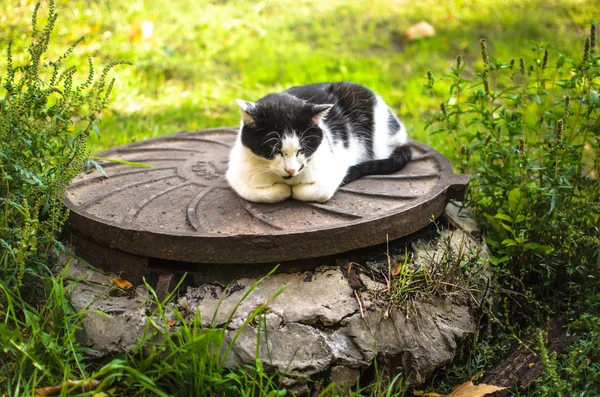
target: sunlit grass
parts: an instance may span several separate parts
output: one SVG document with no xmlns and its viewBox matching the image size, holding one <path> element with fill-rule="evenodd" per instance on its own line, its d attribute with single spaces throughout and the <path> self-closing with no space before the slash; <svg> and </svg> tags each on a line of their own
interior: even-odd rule
<svg viewBox="0 0 600 397">
<path fill-rule="evenodd" d="M 89 55 L 99 63 L 114 59 L 129 59 L 135 65 L 119 73 L 111 112 L 106 113 L 101 128 L 101 138 L 91 140 L 92 151 L 97 152 L 112 146 L 184 130 L 234 125 L 239 121 L 234 99 L 240 97 L 253 101 L 270 92 L 305 83 L 348 80 L 366 85 L 380 93 L 410 128 L 412 137 L 433 145 L 446 154 L 452 156 L 444 136 L 430 136 L 423 128 L 424 120 L 437 111 L 440 99 L 426 95 L 422 87 L 429 69 L 439 80 L 459 53 L 468 62 L 479 62 L 478 38 L 486 37 L 493 53 L 501 59 L 531 55 L 532 41 L 552 41 L 560 53 L 575 54 L 577 49 L 572 46 L 584 35 L 594 13 L 594 2 L 569 0 L 559 2 L 525 1 L 406 1 L 256 1 L 213 2 L 184 0 L 173 2 L 151 0 L 134 2 L 99 0 L 62 3 L 58 5 L 60 16 L 56 40 L 66 44 L 85 34 L 87 40 L 76 50 L 83 68 Z M 33 3 L 26 1 L 0 4 L 0 22 L 7 27 L 0 32 L 0 45 L 11 39 L 19 40 L 26 32 Z M 407 42 L 403 37 L 404 29 L 423 19 L 436 28 L 436 37 Z M 143 23 L 152 22 L 153 32 L 144 34 Z"/>
</svg>

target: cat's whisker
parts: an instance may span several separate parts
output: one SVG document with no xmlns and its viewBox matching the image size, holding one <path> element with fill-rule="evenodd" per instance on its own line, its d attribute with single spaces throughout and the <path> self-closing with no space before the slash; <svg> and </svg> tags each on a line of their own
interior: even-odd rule
<svg viewBox="0 0 600 397">
<path fill-rule="evenodd" d="M 271 152 L 271 156 L 272 156 L 278 152 L 281 148 L 282 147 L 278 144 L 276 144 L 273 148 Z"/>
<path fill-rule="evenodd" d="M 302 143 L 303 148 L 307 151 L 309 151 L 314 152 L 314 148 L 310 145 L 303 145 Z"/>
<path fill-rule="evenodd" d="M 262 144 L 259 146 L 262 146 L 273 140 L 274 140 L 278 141 L 279 139 L 278 137 L 274 137 L 272 138 L 271 138 L 267 140 Z"/>
<path fill-rule="evenodd" d="M 300 134 L 299 141 L 302 142 L 304 134 L 309 130 L 314 127 L 310 126 L 307 128 Z"/>
<path fill-rule="evenodd" d="M 309 135 L 300 139 L 300 144 L 302 144 L 307 140 L 312 137 L 318 137 L 318 135 L 316 134 L 313 134 Z"/>
<path fill-rule="evenodd" d="M 272 131 L 265 136 L 267 137 L 272 134 L 276 134 L 277 137 L 280 142 L 281 140 L 281 135 L 276 131 Z"/>
</svg>

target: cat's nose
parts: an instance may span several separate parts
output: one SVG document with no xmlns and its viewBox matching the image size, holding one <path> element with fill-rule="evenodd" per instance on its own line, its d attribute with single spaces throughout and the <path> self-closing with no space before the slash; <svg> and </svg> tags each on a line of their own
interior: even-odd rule
<svg viewBox="0 0 600 397">
<path fill-rule="evenodd" d="M 297 171 L 295 168 L 291 168 L 285 167 L 285 171 L 290 175 L 294 175 Z"/>
</svg>

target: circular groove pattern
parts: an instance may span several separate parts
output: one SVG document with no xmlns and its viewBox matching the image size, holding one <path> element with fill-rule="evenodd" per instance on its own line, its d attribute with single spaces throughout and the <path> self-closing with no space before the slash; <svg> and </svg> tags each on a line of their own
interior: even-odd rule
<svg viewBox="0 0 600 397">
<path fill-rule="evenodd" d="M 380 243 L 412 233 L 427 225 L 432 216 L 440 216 L 449 198 L 460 199 L 464 196 L 469 177 L 454 174 L 448 160 L 432 149 L 418 142 L 410 141 L 413 158 L 404 169 L 395 174 L 367 176 L 344 186 L 326 203 L 299 202 L 291 199 L 279 204 L 263 204 L 247 202 L 236 195 L 225 180 L 229 152 L 237 137 L 237 128 L 223 128 L 178 134 L 139 142 L 115 148 L 101 154 L 102 157 L 149 164 L 155 168 L 142 168 L 106 161 L 99 162 L 109 178 L 96 171 L 81 175 L 68 187 L 65 203 L 71 211 L 69 220 L 73 231 L 87 239 L 106 247 L 141 256 L 199 263 L 258 263 L 283 261 L 325 256 Z"/>
</svg>

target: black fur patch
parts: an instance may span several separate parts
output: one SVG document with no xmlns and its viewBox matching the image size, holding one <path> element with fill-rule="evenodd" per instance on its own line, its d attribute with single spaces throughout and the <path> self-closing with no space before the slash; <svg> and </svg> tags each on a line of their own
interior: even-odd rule
<svg viewBox="0 0 600 397">
<path fill-rule="evenodd" d="M 281 140 L 286 135 L 296 134 L 300 138 L 301 146 L 306 156 L 310 157 L 319 146 L 323 138 L 323 131 L 312 123 L 313 116 L 320 111 L 313 105 L 288 94 L 280 93 L 278 94 L 270 94 L 256 102 L 254 107 L 247 109 L 247 113 L 254 119 L 255 123 L 246 123 L 242 128 L 241 137 L 242 143 L 257 155 L 270 159 L 276 156 L 281 145 Z"/>
<path fill-rule="evenodd" d="M 360 163 L 350 167 L 342 183 L 342 186 L 351 182 L 363 176 L 370 175 L 377 175 L 390 174 L 398 171 L 404 167 L 412 157 L 412 153 L 409 145 L 405 144 L 396 148 L 392 153 L 389 158 L 385 159 L 373 160 Z"/>
<path fill-rule="evenodd" d="M 389 135 L 394 135 L 401 129 L 401 125 L 395 116 L 388 107 L 388 131 Z"/>
<path fill-rule="evenodd" d="M 289 134 L 296 134 L 300 139 L 304 154 L 309 158 L 323 141 L 323 131 L 313 123 L 313 117 L 318 111 L 315 105 L 334 104 L 323 120 L 332 135 L 327 137 L 332 143 L 341 142 L 348 149 L 351 137 L 361 141 L 368 156 L 373 158 L 374 111 L 377 100 L 375 94 L 367 88 L 354 83 L 342 82 L 340 83 L 322 83 L 293 87 L 281 93 L 268 95 L 256 102 L 255 106 L 246 110 L 256 122 L 242 126 L 242 143 L 258 155 L 270 159 L 277 155 L 281 144 L 280 139 Z M 388 159 L 367 161 L 349 168 L 344 184 L 365 175 L 394 173 L 401 168 L 411 157 L 410 149 L 406 146 L 401 146 L 395 150 Z M 401 124 L 388 108 L 388 126 L 390 135 L 400 131 Z"/>
<path fill-rule="evenodd" d="M 373 155 L 372 139 L 374 130 L 374 110 L 376 103 L 376 98 L 374 93 L 366 88 L 357 84 L 346 82 L 340 83 L 322 83 L 293 87 L 283 92 L 285 92 L 315 104 L 334 104 L 325 119 L 326 124 L 330 131 L 334 142 L 342 141 L 345 147 L 349 147 L 350 134 L 360 139 L 364 144 L 369 156 Z"/>
</svg>

